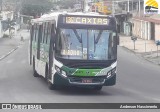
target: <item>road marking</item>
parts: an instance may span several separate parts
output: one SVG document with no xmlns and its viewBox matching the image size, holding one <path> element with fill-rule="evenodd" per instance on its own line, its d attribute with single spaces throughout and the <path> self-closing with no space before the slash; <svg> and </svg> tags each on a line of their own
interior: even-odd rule
<svg viewBox="0 0 160 112">
<path fill-rule="evenodd" d="M 0 56 L 0 61 L 8 56 L 19 48 L 21 46 L 17 46 L 17 47 L 13 49 L 5 55 L 4 54 L 1 58 Z"/>
<path fill-rule="evenodd" d="M 145 100 L 149 100 L 155 102 L 160 102 L 160 98 L 154 98 L 155 96 L 154 97 L 149 95 L 147 95 L 139 91 L 133 90 L 134 89 L 124 88 L 126 89 L 123 88 L 124 91 L 130 92 L 139 96 L 142 98 L 147 99 Z"/>
<path fill-rule="evenodd" d="M 152 100 L 160 102 L 160 98 L 152 98 Z"/>
</svg>

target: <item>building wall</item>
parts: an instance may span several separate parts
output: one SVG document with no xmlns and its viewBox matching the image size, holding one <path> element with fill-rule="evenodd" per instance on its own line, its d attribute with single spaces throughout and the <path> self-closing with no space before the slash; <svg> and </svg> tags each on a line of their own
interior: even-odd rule
<svg viewBox="0 0 160 112">
<path fill-rule="evenodd" d="M 155 24 L 155 40 L 160 40 L 160 24 Z"/>
<path fill-rule="evenodd" d="M 132 35 L 137 37 L 140 38 L 141 38 L 141 31 L 140 33 L 141 25 L 141 21 L 136 20 L 132 20 L 133 25 L 134 24 L 132 28 L 133 30 Z"/>
<path fill-rule="evenodd" d="M 132 27 L 133 30 L 132 31 L 133 36 L 135 36 L 142 39 L 151 40 L 151 23 L 147 21 L 140 20 L 136 19 L 132 19 L 132 23 L 134 24 Z"/>
</svg>

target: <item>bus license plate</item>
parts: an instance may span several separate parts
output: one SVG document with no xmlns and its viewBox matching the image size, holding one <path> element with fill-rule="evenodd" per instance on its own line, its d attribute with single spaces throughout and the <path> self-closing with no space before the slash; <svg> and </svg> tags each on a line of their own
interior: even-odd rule
<svg viewBox="0 0 160 112">
<path fill-rule="evenodd" d="M 92 83 L 92 79 L 82 79 L 82 83 Z"/>
</svg>

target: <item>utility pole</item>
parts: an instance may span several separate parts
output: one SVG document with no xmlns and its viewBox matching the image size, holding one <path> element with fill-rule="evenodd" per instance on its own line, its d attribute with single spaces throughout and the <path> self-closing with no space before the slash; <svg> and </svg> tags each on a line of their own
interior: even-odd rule
<svg viewBox="0 0 160 112">
<path fill-rule="evenodd" d="M 3 0 L 0 0 L 0 3 L 1 7 L 0 5 L 1 9 L 1 13 L 3 9 Z"/>
<path fill-rule="evenodd" d="M 129 8 L 130 2 L 129 0 L 128 1 L 128 14 L 130 10 L 130 8 L 129 10 L 130 6 Z"/>
</svg>

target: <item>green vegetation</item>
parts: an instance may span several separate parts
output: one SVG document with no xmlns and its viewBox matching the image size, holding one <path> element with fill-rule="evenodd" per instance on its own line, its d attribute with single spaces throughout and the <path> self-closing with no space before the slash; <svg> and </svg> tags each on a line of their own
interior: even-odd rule
<svg viewBox="0 0 160 112">
<path fill-rule="evenodd" d="M 52 2 L 49 0 L 24 0 L 24 2 L 22 4 L 22 12 L 20 12 L 24 15 L 26 15 L 36 17 L 41 15 L 42 14 L 47 12 L 51 10 L 53 6 Z"/>
<path fill-rule="evenodd" d="M 74 3 L 75 4 L 79 1 L 77 0 L 61 0 L 56 3 L 55 4 L 65 9 L 72 8 L 74 7 Z"/>
</svg>

